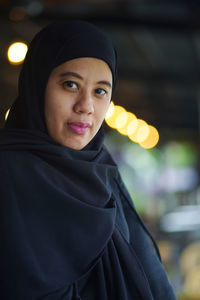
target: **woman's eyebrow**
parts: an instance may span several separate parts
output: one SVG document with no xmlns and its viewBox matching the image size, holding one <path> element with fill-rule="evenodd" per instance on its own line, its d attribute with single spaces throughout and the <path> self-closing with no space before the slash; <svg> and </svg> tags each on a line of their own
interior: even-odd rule
<svg viewBox="0 0 200 300">
<path fill-rule="evenodd" d="M 108 81 L 103 81 L 105 80 L 101 81 L 98 81 L 97 84 L 101 84 L 105 85 L 109 88 L 111 89 L 112 87 L 111 83 Z"/>
<path fill-rule="evenodd" d="M 83 81 L 83 77 L 77 73 L 75 72 L 68 71 L 68 72 L 61 73 L 59 76 L 62 77 L 71 76 L 75 77 L 79 79 L 82 79 Z"/>
</svg>

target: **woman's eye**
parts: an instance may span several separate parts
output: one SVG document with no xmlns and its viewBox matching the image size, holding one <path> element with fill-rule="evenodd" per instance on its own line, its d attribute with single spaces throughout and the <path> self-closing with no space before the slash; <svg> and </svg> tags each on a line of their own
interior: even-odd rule
<svg viewBox="0 0 200 300">
<path fill-rule="evenodd" d="M 97 88 L 95 91 L 96 93 L 100 95 L 104 95 L 108 93 L 103 89 L 101 88 Z"/>
<path fill-rule="evenodd" d="M 63 81 L 63 86 L 66 87 L 73 89 L 77 89 L 78 87 L 76 83 L 72 81 L 65 81 L 64 83 Z"/>
</svg>

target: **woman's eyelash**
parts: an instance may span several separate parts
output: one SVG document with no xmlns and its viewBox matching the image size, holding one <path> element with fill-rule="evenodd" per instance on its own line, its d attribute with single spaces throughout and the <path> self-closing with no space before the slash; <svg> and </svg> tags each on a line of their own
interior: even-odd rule
<svg viewBox="0 0 200 300">
<path fill-rule="evenodd" d="M 94 91 L 98 94 L 103 95 L 107 94 L 107 91 L 101 88 L 98 88 Z"/>
<path fill-rule="evenodd" d="M 77 83 L 71 80 L 67 80 L 63 82 L 62 81 L 62 85 L 64 88 L 68 88 L 72 90 L 77 90 L 79 87 Z M 96 94 L 102 96 L 107 95 L 108 93 L 105 89 L 101 88 L 96 88 L 95 91 Z"/>
<path fill-rule="evenodd" d="M 78 88 L 78 86 L 76 82 L 68 80 L 69 81 L 65 81 L 61 84 L 64 86 L 66 86 L 73 89 Z"/>
</svg>

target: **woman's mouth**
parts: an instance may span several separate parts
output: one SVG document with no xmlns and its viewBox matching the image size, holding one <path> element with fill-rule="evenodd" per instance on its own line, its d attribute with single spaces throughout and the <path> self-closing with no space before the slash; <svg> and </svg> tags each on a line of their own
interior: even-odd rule
<svg viewBox="0 0 200 300">
<path fill-rule="evenodd" d="M 68 127 L 74 132 L 77 134 L 82 135 L 83 135 L 88 132 L 89 128 L 90 128 L 91 124 L 87 123 L 77 122 L 70 122 L 72 123 L 68 123 Z"/>
</svg>

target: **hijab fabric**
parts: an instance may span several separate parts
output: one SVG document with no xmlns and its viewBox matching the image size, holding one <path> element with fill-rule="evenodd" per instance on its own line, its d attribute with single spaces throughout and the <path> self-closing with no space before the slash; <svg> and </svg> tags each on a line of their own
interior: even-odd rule
<svg viewBox="0 0 200 300">
<path fill-rule="evenodd" d="M 19 97 L 10 111 L 6 125 L 6 128 L 19 128 L 32 129 L 46 132 L 46 127 L 44 119 L 44 93 L 48 78 L 52 70 L 59 65 L 72 59 L 83 57 L 92 57 L 101 59 L 105 61 L 111 69 L 113 81 L 113 90 L 116 84 L 117 64 L 116 52 L 111 42 L 105 34 L 91 24 L 81 21 L 60 21 L 49 25 L 39 32 L 31 42 L 19 79 Z"/>
<path fill-rule="evenodd" d="M 80 57 L 94 57 L 104 60 L 110 68 L 113 76 L 113 89 L 116 82 L 116 52 L 107 36 L 95 26 L 83 21 L 61 21 L 49 25 L 38 33 L 31 43 L 19 79 L 19 94 L 12 107 L 4 129 L 0 133 L 0 162 L 1 166 L 0 181 L 1 185 L 0 190 L 1 195 L 0 208 L 1 213 L 0 236 L 1 240 L 0 255 L 0 293 L 5 300 L 62 300 L 122 300 L 154 300 L 173 300 L 175 297 L 158 256 L 155 252 L 147 236 L 148 232 L 136 212 L 129 195 L 121 179 L 116 165 L 103 143 L 103 127 L 97 134 L 88 146 L 81 151 L 62 146 L 53 141 L 47 132 L 44 116 L 44 94 L 47 81 L 52 69 L 68 60 Z"/>
</svg>

